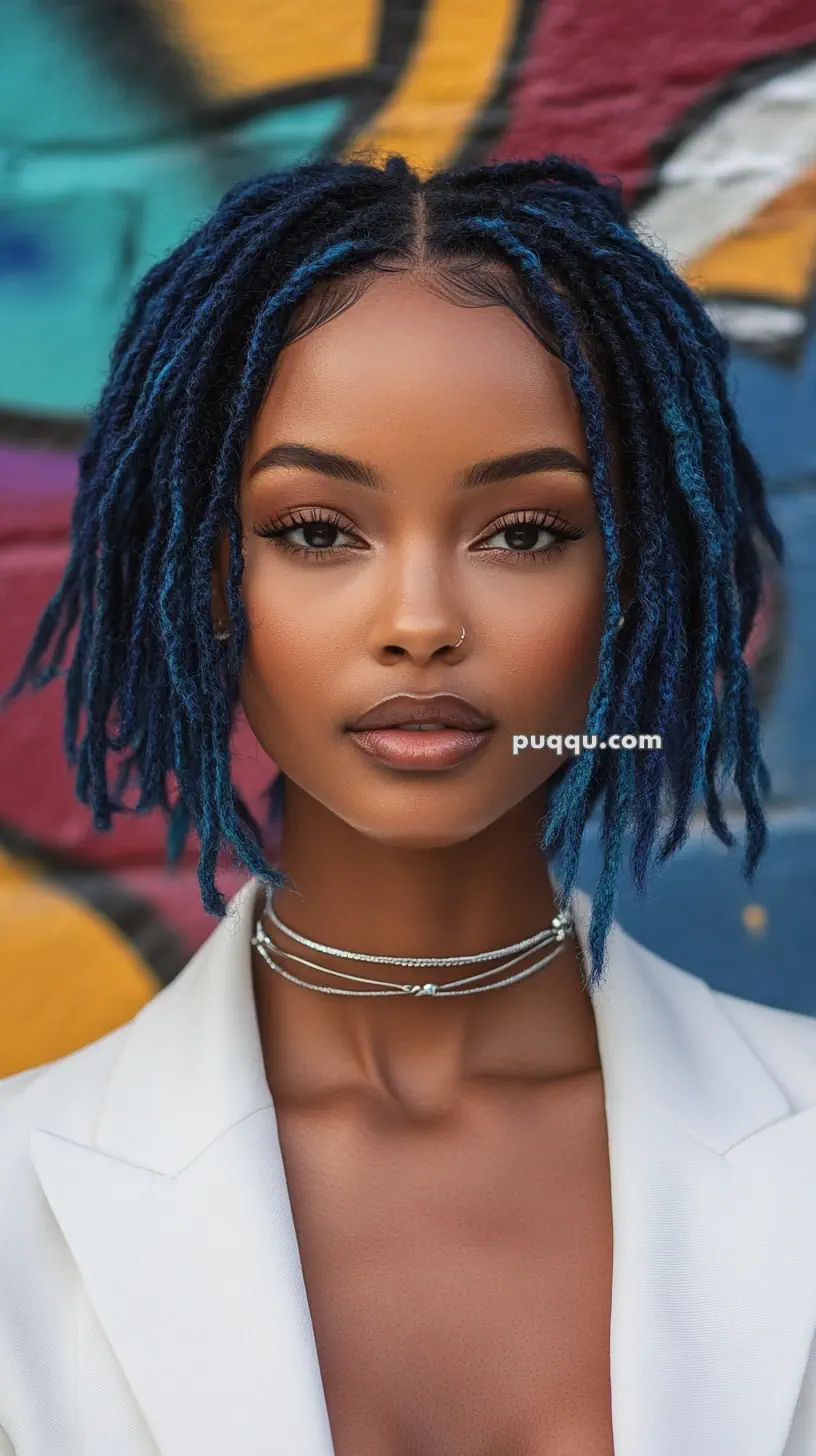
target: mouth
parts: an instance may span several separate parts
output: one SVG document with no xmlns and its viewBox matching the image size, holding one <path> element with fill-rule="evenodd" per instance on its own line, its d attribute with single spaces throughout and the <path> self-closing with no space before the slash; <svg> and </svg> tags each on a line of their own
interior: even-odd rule
<svg viewBox="0 0 816 1456">
<path fill-rule="evenodd" d="M 417 771 L 439 770 L 453 767 L 471 758 L 489 741 L 495 730 L 495 721 L 464 699 L 445 694 L 428 697 L 398 695 L 375 706 L 346 728 L 350 738 L 369 757 L 391 767 Z"/>
<path fill-rule="evenodd" d="M 431 695 L 397 694 L 380 701 L 347 726 L 347 730 L 353 732 L 384 729 L 417 732 L 435 732 L 449 730 L 480 732 L 495 726 L 495 720 L 466 699 L 452 694 L 442 693 Z"/>
</svg>

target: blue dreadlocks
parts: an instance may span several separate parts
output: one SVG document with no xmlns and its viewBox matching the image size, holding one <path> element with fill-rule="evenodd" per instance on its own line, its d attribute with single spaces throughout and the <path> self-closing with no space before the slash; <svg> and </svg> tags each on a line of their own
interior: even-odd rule
<svg viewBox="0 0 816 1456">
<path fill-rule="evenodd" d="M 285 880 L 264 858 L 262 830 L 231 782 L 229 746 L 247 627 L 241 601 L 242 553 L 236 494 L 243 449 L 280 352 L 309 301 L 383 268 L 418 267 L 455 282 L 462 295 L 497 290 L 567 364 L 582 413 L 606 558 L 606 605 L 599 665 L 584 731 L 602 739 L 643 729 L 662 734 L 663 751 L 642 754 L 584 752 L 554 777 L 540 847 L 559 857 L 562 895 L 573 889 L 586 819 L 602 799 L 602 865 L 590 927 L 591 986 L 599 982 L 625 836 L 633 833 L 631 868 L 638 890 L 644 887 L 661 815 L 671 814 L 657 857 L 663 860 L 683 843 L 699 798 L 719 839 L 733 845 L 720 798 L 733 777 L 746 815 L 745 873 L 750 879 L 766 843 L 762 798 L 769 792 L 751 686 L 742 651 L 757 609 L 760 587 L 759 536 L 782 558 L 781 538 L 767 511 L 761 477 L 741 437 L 726 387 L 727 346 L 694 293 L 629 226 L 618 188 L 562 157 L 438 172 L 423 182 L 400 155 L 379 166 L 361 159 L 312 161 L 241 184 L 227 193 L 215 213 L 142 279 L 113 350 L 109 375 L 81 457 L 68 565 L 6 698 L 66 676 L 65 751 L 76 771 L 76 792 L 103 831 L 116 810 L 162 808 L 169 817 L 168 861 L 178 860 L 192 827 L 201 841 L 198 874 L 205 909 L 218 916 L 227 908 L 214 880 L 220 850 L 271 886 Z M 215 544 L 225 532 L 230 545 L 226 601 L 233 630 L 228 647 L 213 638 L 211 576 Z M 618 634 L 622 573 L 629 570 L 633 603 Z M 623 488 L 623 522 L 614 508 L 616 460 Z M 108 782 L 108 754 L 120 754 L 114 788 Z M 135 779 L 139 802 L 126 806 L 121 797 Z M 60 667 L 75 628 L 69 669 Z"/>
</svg>

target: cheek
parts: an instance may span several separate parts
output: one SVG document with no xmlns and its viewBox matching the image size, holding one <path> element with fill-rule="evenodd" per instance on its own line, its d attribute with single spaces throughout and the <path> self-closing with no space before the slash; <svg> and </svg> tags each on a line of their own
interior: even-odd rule
<svg viewBox="0 0 816 1456">
<path fill-rule="evenodd" d="M 497 658 L 514 664 L 513 679 L 522 693 L 525 705 L 540 705 L 549 716 L 565 714 L 570 727 L 576 711 L 583 709 L 596 677 L 601 638 L 604 604 L 604 566 L 602 554 L 589 553 L 579 567 L 562 575 L 557 590 L 548 593 L 544 603 L 507 621 L 496 642 Z M 559 731 L 560 724 L 553 723 L 553 731 Z"/>
<path fill-rule="evenodd" d="M 241 696 L 245 714 L 262 746 L 270 753 L 270 744 L 286 734 L 290 727 L 296 728 L 298 735 L 308 736 L 310 723 L 318 724 L 332 680 L 333 669 L 344 651 L 341 614 L 326 611 L 315 583 L 309 582 L 309 568 L 298 574 L 277 572 L 264 562 L 246 566 L 242 592 L 249 631 L 241 678 Z"/>
</svg>

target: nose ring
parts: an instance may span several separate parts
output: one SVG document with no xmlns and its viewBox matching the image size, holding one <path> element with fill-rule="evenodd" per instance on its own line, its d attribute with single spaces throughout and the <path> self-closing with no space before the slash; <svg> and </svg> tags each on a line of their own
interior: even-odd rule
<svg viewBox="0 0 816 1456">
<path fill-rule="evenodd" d="M 457 642 L 453 646 L 454 650 L 460 646 L 464 640 L 465 634 L 465 629 L 463 625 L 461 636 Z"/>
</svg>

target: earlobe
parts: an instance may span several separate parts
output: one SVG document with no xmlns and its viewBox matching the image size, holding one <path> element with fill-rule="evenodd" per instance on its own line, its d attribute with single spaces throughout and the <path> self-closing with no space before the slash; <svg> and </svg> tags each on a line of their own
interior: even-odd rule
<svg viewBox="0 0 816 1456">
<path fill-rule="evenodd" d="M 214 577 L 211 599 L 211 619 L 215 641 L 223 642 L 228 640 L 231 634 L 229 614 L 221 587 Z"/>
<path fill-rule="evenodd" d="M 211 602 L 211 616 L 214 632 L 216 636 L 228 615 L 222 587 L 214 572 L 212 581 Z"/>
</svg>

